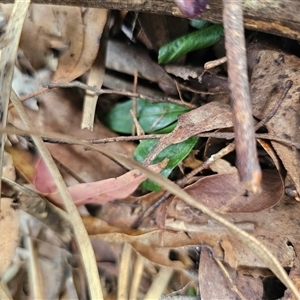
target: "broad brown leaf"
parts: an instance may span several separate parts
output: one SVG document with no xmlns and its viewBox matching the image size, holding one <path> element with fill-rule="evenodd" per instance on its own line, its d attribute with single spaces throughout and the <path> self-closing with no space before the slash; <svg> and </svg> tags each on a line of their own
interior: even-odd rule
<svg viewBox="0 0 300 300">
<path fill-rule="evenodd" d="M 288 95 L 279 108 L 277 112 L 266 125 L 267 129 L 271 134 L 279 137 L 288 139 L 295 142 L 300 142 L 300 133 L 299 129 L 300 123 L 300 106 L 299 97 L 300 75 L 300 59 L 294 56 L 275 51 L 266 50 L 258 52 L 256 59 L 257 63 L 253 70 L 251 81 L 251 94 L 254 116 L 261 119 L 274 107 L 283 90 L 284 84 L 287 80 L 293 80 L 293 85 L 289 91 Z M 300 196 L 300 151 L 292 147 L 273 141 L 272 142 L 273 146 L 288 172 L 292 178 L 296 187 L 298 193 Z"/>
<path fill-rule="evenodd" d="M 113 70 L 127 74 L 133 75 L 137 72 L 139 77 L 149 80 L 151 82 L 155 82 L 167 93 L 172 94 L 176 94 L 177 92 L 176 86 L 173 80 L 164 70 L 164 69 L 151 59 L 147 51 L 141 48 L 123 43 L 115 40 L 109 40 L 108 45 L 106 57 L 106 67 Z"/>
<path fill-rule="evenodd" d="M 59 59 L 58 63 L 58 67 L 54 75 L 53 81 L 66 82 L 72 81 L 82 75 L 90 69 L 97 55 L 99 47 L 99 42 L 103 32 L 105 24 L 106 24 L 108 11 L 106 9 L 90 8 L 85 9 L 81 9 L 80 22 L 76 22 L 76 20 L 66 16 L 68 18 L 68 22 L 64 21 L 61 25 L 64 29 L 65 36 L 74 36 L 74 39 L 70 41 L 68 49 Z M 74 29 L 82 31 L 82 36 L 77 36 L 73 34 Z M 82 47 L 80 49 L 77 44 L 78 44 Z"/>
<path fill-rule="evenodd" d="M 276 204 L 282 197 L 284 190 L 284 186 L 281 178 L 277 170 L 263 170 L 262 191 L 260 194 L 254 194 L 246 191 L 240 183 L 239 178 L 237 173 L 217 174 L 218 175 L 207 176 L 200 179 L 195 183 L 184 189 L 188 193 L 200 202 L 220 213 L 236 212 L 256 212 L 270 207 Z M 174 201 L 176 201 L 176 196 Z"/>
<path fill-rule="evenodd" d="M 217 263 L 213 257 L 213 253 L 206 247 L 202 247 L 199 264 L 199 284 L 201 299 L 205 300 L 218 299 L 240 299 L 239 295 L 243 295 L 247 299 L 261 299 L 263 295 L 263 288 L 261 280 L 258 278 L 256 279 L 250 276 L 246 276 L 227 266 L 223 265 L 227 273 L 225 274 Z"/>
</svg>

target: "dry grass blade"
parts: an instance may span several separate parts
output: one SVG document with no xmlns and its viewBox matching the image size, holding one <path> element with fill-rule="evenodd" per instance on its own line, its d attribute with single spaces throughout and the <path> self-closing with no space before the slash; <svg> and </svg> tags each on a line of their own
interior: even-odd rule
<svg viewBox="0 0 300 300">
<path fill-rule="evenodd" d="M 43 286 L 41 271 L 39 263 L 38 255 L 36 245 L 30 236 L 29 228 L 27 225 L 26 231 L 25 244 L 29 254 L 28 257 L 28 264 L 29 278 L 31 293 L 31 297 L 34 299 L 44 299 L 45 297 Z"/>
<path fill-rule="evenodd" d="M 280 280 L 294 294 L 296 299 L 300 300 L 300 294 L 294 284 L 288 276 L 286 272 L 274 255 L 260 242 L 255 238 L 228 221 L 202 204 L 198 202 L 173 182 L 159 174 L 157 174 L 140 164 L 120 154 L 110 152 L 98 146 L 94 146 L 81 140 L 60 134 L 49 134 L 48 137 L 53 139 L 62 140 L 66 142 L 80 145 L 88 149 L 96 151 L 114 160 L 118 160 L 120 163 L 133 169 L 138 169 L 151 179 L 162 186 L 168 191 L 185 201 L 189 205 L 198 209 L 212 218 L 219 222 L 250 248 Z M 33 136 L 41 136 L 41 133 L 36 132 L 27 132 L 23 130 L 7 129 L 9 128 L 1 129 L 0 127 L 0 132 L 14 133 L 19 134 L 30 134 Z"/>
<path fill-rule="evenodd" d="M 138 299 L 138 293 L 143 273 L 144 267 L 145 258 L 138 253 L 137 254 L 137 258 L 135 262 L 133 274 L 132 281 L 129 298 L 132 300 L 134 300 Z"/>
<path fill-rule="evenodd" d="M 13 300 L 8 289 L 7 288 L 1 281 L 0 283 L 0 299 Z"/>
<path fill-rule="evenodd" d="M 88 281 L 90 294 L 92 299 L 103 299 L 100 281 L 94 253 L 91 244 L 90 240 L 83 224 L 81 218 L 61 175 L 56 166 L 49 152 L 41 138 L 37 136 L 33 136 L 33 139 L 50 172 L 61 195 L 66 209 L 70 216 L 70 220 L 72 224 L 78 247 L 82 256 Z M 15 92 L 12 89 L 11 96 L 11 100 L 28 130 L 35 130 L 35 128 L 27 113 Z"/>
<path fill-rule="evenodd" d="M 215 258 L 214 258 L 216 262 L 222 271 L 225 276 L 229 281 L 232 287 L 232 290 L 238 295 L 241 300 L 247 300 L 241 293 L 236 286 L 231 277 L 229 273 L 226 269 L 222 262 L 219 259 Z"/>
<path fill-rule="evenodd" d="M 161 267 L 157 276 L 153 282 L 147 293 L 144 298 L 145 300 L 148 299 L 150 300 L 155 299 L 159 299 L 161 295 L 162 295 L 170 280 L 173 274 L 174 270 L 175 269 L 165 267 Z"/>
<path fill-rule="evenodd" d="M 105 70 L 105 55 L 108 35 L 109 23 L 110 18 L 108 17 L 109 13 L 106 9 L 102 9 L 102 17 L 99 21 L 102 23 L 98 25 L 103 27 L 103 32 L 98 53 L 93 65 L 90 71 L 88 79 L 88 85 L 94 86 L 101 89 L 104 78 Z M 86 128 L 93 131 L 93 126 L 95 115 L 95 111 L 98 98 L 98 95 L 92 92 L 92 93 L 87 91 L 84 99 L 83 116 L 81 127 L 82 129 Z"/>
<path fill-rule="evenodd" d="M 26 0 L 22 1 L 16 1 L 14 5 L 13 10 L 6 29 L 5 37 L 9 42 L 0 52 L 0 108 L 0 125 L 4 127 L 6 126 L 7 113 L 10 93 L 11 85 L 13 74 L 14 66 L 17 55 L 18 46 L 23 25 L 30 2 L 30 0 Z M 2 176 L 3 154 L 4 149 L 4 145 L 5 139 L 4 134 L 0 134 L 0 179 Z M 1 189 L 1 180 L 0 182 L 0 191 Z"/>
<path fill-rule="evenodd" d="M 117 299 L 125 299 L 123 300 L 129 299 L 129 289 L 128 291 L 130 280 L 129 281 L 130 276 L 131 260 L 132 249 L 130 244 L 126 243 L 125 243 L 122 250 L 121 259 L 119 267 L 118 282 L 118 295 Z"/>
</svg>

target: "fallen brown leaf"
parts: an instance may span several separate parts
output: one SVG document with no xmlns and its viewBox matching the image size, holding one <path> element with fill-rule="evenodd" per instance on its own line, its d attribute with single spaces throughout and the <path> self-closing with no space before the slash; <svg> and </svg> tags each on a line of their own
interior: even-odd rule
<svg viewBox="0 0 300 300">
<path fill-rule="evenodd" d="M 178 123 L 175 129 L 170 133 L 162 137 L 153 151 L 149 154 L 145 160 L 145 164 L 149 163 L 164 149 L 170 145 L 182 142 L 193 136 L 197 136 L 198 133 L 209 131 L 216 129 L 230 127 L 232 126 L 232 116 L 230 107 L 227 105 L 221 104 L 214 102 L 212 102 L 186 113 L 179 116 L 178 119 Z"/>
<path fill-rule="evenodd" d="M 240 274 L 234 269 L 222 265 L 226 273 L 223 272 L 219 264 L 217 263 L 208 247 L 202 247 L 201 250 L 199 265 L 199 284 L 201 299 L 205 300 L 218 299 L 261 299 L 263 295 L 263 287 L 260 279 L 254 279 L 253 277 Z"/>
<path fill-rule="evenodd" d="M 110 40 L 108 43 L 106 58 L 106 68 L 121 72 L 126 74 L 133 75 L 137 72 L 140 77 L 147 79 L 151 82 L 155 82 L 159 84 L 161 88 L 169 94 L 176 94 L 177 90 L 174 82 L 172 78 L 165 72 L 163 68 L 153 61 L 152 61 L 146 50 L 133 46 L 129 46 L 124 43 L 118 42 L 120 41 Z"/>
<path fill-rule="evenodd" d="M 281 198 L 284 192 L 284 187 L 282 179 L 277 170 L 263 170 L 262 191 L 260 194 L 255 194 L 246 191 L 244 187 L 240 185 L 239 177 L 237 173 L 218 174 L 204 177 L 200 179 L 195 183 L 185 188 L 188 193 L 200 202 L 220 213 L 236 212 L 255 212 L 274 206 Z M 175 196 L 174 201 L 178 200 Z"/>
<path fill-rule="evenodd" d="M 300 141 L 300 133 L 299 129 L 300 123 L 300 113 L 299 92 L 300 78 L 299 74 L 300 66 L 300 59 L 292 55 L 281 52 L 267 50 L 259 51 L 256 57 L 257 64 L 254 67 L 251 79 L 251 96 L 254 116 L 261 119 L 274 107 L 278 98 L 278 94 L 282 92 L 284 83 L 288 80 L 292 80 L 293 84 L 286 98 L 281 105 L 275 115 L 266 125 L 267 128 L 270 133 L 279 137 L 286 138 L 299 143 Z M 274 148 L 294 182 L 298 193 L 300 196 L 300 151 L 292 147 L 273 141 L 271 141 Z"/>
</svg>

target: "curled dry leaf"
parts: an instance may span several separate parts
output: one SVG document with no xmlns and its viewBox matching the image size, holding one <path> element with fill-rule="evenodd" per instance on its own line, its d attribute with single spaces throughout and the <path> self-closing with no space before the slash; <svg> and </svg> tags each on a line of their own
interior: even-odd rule
<svg viewBox="0 0 300 300">
<path fill-rule="evenodd" d="M 9 266 L 14 255 L 15 248 L 17 247 L 19 241 L 18 238 L 19 228 L 18 215 L 18 211 L 11 207 L 13 199 L 9 198 L 1 198 L 0 224 L 1 228 L 0 237 L 0 278 L 2 277 L 5 271 Z"/>
<path fill-rule="evenodd" d="M 77 78 L 90 69 L 97 55 L 99 48 L 99 42 L 103 32 L 107 19 L 108 9 L 87 8 L 80 14 L 81 22 L 77 23 L 75 19 L 71 20 L 70 17 L 66 16 L 67 22 L 64 20 L 65 24 L 60 24 L 65 27 L 65 33 L 70 39 L 70 36 L 74 37 L 72 41 L 69 44 L 68 50 L 59 58 L 58 67 L 54 75 L 53 81 L 68 82 Z M 82 31 L 82 35 L 78 36 L 74 35 L 74 28 L 77 28 Z M 80 48 L 76 48 L 78 44 L 82 47 Z M 74 57 L 75 54 L 78 57 Z"/>
<path fill-rule="evenodd" d="M 80 76 L 90 69 L 96 57 L 99 47 L 99 42 L 107 17 L 107 9 L 102 9 L 90 8 L 84 9 L 79 7 L 33 4 L 30 5 L 21 36 L 20 47 L 27 58 L 35 70 L 39 70 L 40 68 L 49 67 L 53 70 L 57 69 L 54 76 L 54 81 L 69 82 Z M 8 17 L 11 13 L 12 5 L 2 5 L 3 10 Z M 61 54 L 57 60 L 55 57 L 54 52 Z"/>
<path fill-rule="evenodd" d="M 284 184 L 277 170 L 263 170 L 262 188 L 262 192 L 258 195 L 246 191 L 240 184 L 238 173 L 228 174 L 220 174 L 204 177 L 199 180 L 184 190 L 200 202 L 220 213 L 239 212 L 255 212 L 274 206 L 281 198 L 284 192 Z M 173 199 L 176 201 L 176 197 Z"/>
<path fill-rule="evenodd" d="M 178 118 L 178 123 L 176 127 L 172 132 L 167 135 L 162 137 L 159 141 L 156 147 L 148 156 L 145 161 L 145 163 L 149 163 L 164 149 L 170 145 L 179 143 L 202 132 L 210 131 L 216 129 L 230 127 L 232 126 L 232 116 L 230 107 L 228 105 L 220 104 L 216 102 L 211 102 L 191 111 L 181 115 Z"/>
<path fill-rule="evenodd" d="M 83 221 L 88 232 L 92 240 L 96 239 L 100 239 L 104 241 L 116 243 L 123 243 L 125 242 L 131 244 L 136 251 L 151 261 L 159 265 L 182 269 L 189 269 L 195 264 L 189 259 L 185 261 L 179 260 L 172 260 L 169 256 L 175 247 L 178 252 L 185 249 L 184 245 L 188 245 L 197 244 L 187 235 L 183 232 L 177 232 L 165 230 L 152 229 L 144 230 L 122 229 L 110 226 L 105 222 L 97 218 L 91 217 L 83 217 Z"/>
<path fill-rule="evenodd" d="M 113 200 L 125 198 L 133 193 L 143 181 L 147 179 L 145 175 L 140 173 L 138 170 L 132 170 L 118 177 L 90 183 L 83 183 L 68 187 L 70 193 L 75 204 L 78 206 L 91 203 L 96 204 L 103 204 Z M 33 179 L 34 186 L 40 193 L 49 194 L 52 200 L 58 203 L 62 203 L 53 179 L 42 158 L 37 164 L 35 177 Z M 158 164 L 149 166 L 154 172 L 159 172 L 165 168 L 168 163 L 168 159 L 166 159 Z"/>
<path fill-rule="evenodd" d="M 300 142 L 300 133 L 299 129 L 300 123 L 300 106 L 299 97 L 300 75 L 300 59 L 294 56 L 275 51 L 267 50 L 256 53 L 256 61 L 258 62 L 254 67 L 251 79 L 251 96 L 254 116 L 261 119 L 275 106 L 280 94 L 283 90 L 284 84 L 287 80 L 291 80 L 293 84 L 289 91 L 288 95 L 279 108 L 277 112 L 266 125 L 270 134 L 283 138 L 287 138 L 294 142 Z M 292 147 L 273 141 L 271 141 L 273 146 L 290 176 L 292 177 L 298 193 L 300 196 L 300 151 Z"/>
</svg>

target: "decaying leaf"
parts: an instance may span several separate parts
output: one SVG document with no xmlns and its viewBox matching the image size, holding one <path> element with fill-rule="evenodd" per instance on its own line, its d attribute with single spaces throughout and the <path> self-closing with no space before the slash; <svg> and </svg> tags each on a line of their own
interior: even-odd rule
<svg viewBox="0 0 300 300">
<path fill-rule="evenodd" d="M 295 259 L 295 239 L 297 239 L 297 229 L 293 224 L 294 214 L 298 215 L 299 206 L 290 204 L 293 203 L 286 197 L 280 204 L 272 208 L 256 213 L 228 214 L 223 216 L 228 220 L 235 223 L 235 225 L 245 230 L 250 230 L 250 233 L 268 247 L 284 267 L 289 267 L 293 266 Z M 192 209 L 180 202 L 174 202 L 169 206 L 168 213 L 169 217 L 180 219 L 186 221 L 181 221 L 181 227 L 177 227 L 177 230 L 181 229 L 188 233 L 193 241 L 200 240 L 202 244 L 208 245 L 212 247 L 214 256 L 220 259 L 224 259 L 228 263 L 234 268 L 242 267 L 259 268 L 264 268 L 264 264 L 256 256 L 246 245 L 242 243 L 216 222 L 211 221 L 204 215 L 199 212 L 193 212 Z M 173 229 L 172 220 L 167 221 L 167 228 Z M 194 231 L 190 229 L 194 227 Z M 223 240 L 227 241 L 224 244 Z"/>
<path fill-rule="evenodd" d="M 90 217 L 84 217 L 83 220 L 88 232 L 92 239 L 100 239 L 105 241 L 122 243 L 126 242 L 131 244 L 138 252 L 151 261 L 163 266 L 171 266 L 175 268 L 183 269 L 192 267 L 194 263 L 190 260 L 183 262 L 180 260 L 174 260 L 169 257 L 172 248 L 177 247 L 179 252 L 181 248 L 184 249 L 183 245 L 190 245 L 195 243 L 183 232 L 173 232 L 165 230 L 160 230 L 156 229 L 152 230 L 143 230 L 121 229 L 110 226 L 105 222 L 99 219 Z"/>
<path fill-rule="evenodd" d="M 105 9 L 89 8 L 80 10 L 81 21 L 78 24 L 74 18 L 72 21 L 70 17 L 66 16 L 70 23 L 70 27 L 65 29 L 66 35 L 73 31 L 73 27 L 82 30 L 82 35 L 75 37 L 76 39 L 72 42 L 68 44 L 69 46 L 67 51 L 59 58 L 57 70 L 54 75 L 53 81 L 68 82 L 73 80 L 82 75 L 90 69 L 97 55 L 99 48 L 99 42 L 103 32 L 105 24 L 106 24 L 108 11 Z M 80 44 L 81 48 L 76 50 L 75 46 L 76 44 Z M 65 23 L 61 26 L 68 26 L 65 24 Z M 74 58 L 75 54 L 78 58 Z"/>
<path fill-rule="evenodd" d="M 300 111 L 299 92 L 300 78 L 300 58 L 280 52 L 267 50 L 257 52 L 257 63 L 254 68 L 251 79 L 251 96 L 254 116 L 261 119 L 274 107 L 278 98 L 278 94 L 282 92 L 284 84 L 287 80 L 292 80 L 293 85 L 289 91 L 288 95 L 279 108 L 276 114 L 266 125 L 267 129 L 271 134 L 279 137 L 288 139 L 295 142 L 300 142 L 300 133 L 299 129 L 300 123 Z M 292 178 L 296 187 L 298 193 L 300 196 L 300 151 L 292 147 L 273 141 L 272 142 L 273 146 L 288 172 Z"/>
<path fill-rule="evenodd" d="M 113 200 L 125 198 L 133 193 L 137 188 L 147 177 L 136 170 L 132 170 L 118 177 L 95 182 L 78 184 L 67 188 L 70 193 L 75 204 L 78 206 L 90 203 L 99 204 L 103 204 Z M 61 200 L 53 179 L 44 162 L 41 158 L 37 165 L 35 177 L 33 179 L 34 186 L 41 193 L 50 195 L 51 199 L 57 203 L 61 203 Z M 154 172 L 159 172 L 166 167 L 168 160 L 166 159 L 158 164 L 149 166 Z"/>
<path fill-rule="evenodd" d="M 153 62 L 147 52 L 140 48 L 133 46 L 129 46 L 123 43 L 113 40 L 109 40 L 108 44 L 106 60 L 106 64 L 107 68 L 127 74 L 134 75 L 136 71 L 140 77 L 147 79 L 151 82 L 157 82 L 161 88 L 169 94 L 176 94 L 177 90 L 174 82 L 172 78 L 166 73 L 162 67 Z"/>
<path fill-rule="evenodd" d="M 53 81 L 69 82 L 80 76 L 90 69 L 98 52 L 99 42 L 103 28 L 106 22 L 107 10 L 103 9 L 90 8 L 84 9 L 79 7 L 31 4 L 23 29 L 20 42 L 20 47 L 32 66 L 36 70 L 46 67 L 56 70 Z M 11 14 L 12 5 L 1 5 L 6 15 Z M 54 56 L 55 52 L 61 54 L 58 59 Z M 40 50 L 36 51 L 37 47 Z"/>
<path fill-rule="evenodd" d="M 270 207 L 276 204 L 281 198 L 284 192 L 284 187 L 282 179 L 277 170 L 263 170 L 262 191 L 260 194 L 254 194 L 245 190 L 243 186 L 240 185 L 238 174 L 234 173 L 220 174 L 204 177 L 200 179 L 195 183 L 185 188 L 188 193 L 200 202 L 213 209 L 221 213 L 232 212 L 256 212 Z"/>
<path fill-rule="evenodd" d="M 199 286 L 201 295 L 201 299 L 205 300 L 218 299 L 243 299 L 241 296 L 245 299 L 261 299 L 263 295 L 263 289 L 262 282 L 259 278 L 255 279 L 250 276 L 246 276 L 227 266 L 225 266 L 221 263 L 217 263 L 208 247 L 202 247 L 201 250 L 199 265 Z"/>
</svg>

